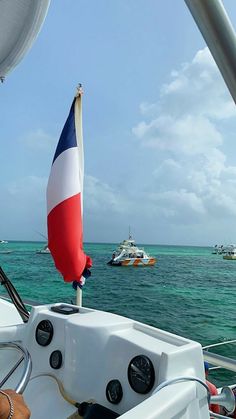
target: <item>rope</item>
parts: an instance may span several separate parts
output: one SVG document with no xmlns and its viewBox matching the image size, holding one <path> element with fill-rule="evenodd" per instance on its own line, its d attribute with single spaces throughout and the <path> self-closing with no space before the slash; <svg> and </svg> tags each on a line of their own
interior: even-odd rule
<svg viewBox="0 0 236 419">
<path fill-rule="evenodd" d="M 79 403 L 69 397 L 66 392 L 61 381 L 56 377 L 52 374 L 48 373 L 42 373 L 30 378 L 30 381 L 39 377 L 49 376 L 55 380 L 57 384 L 62 397 L 69 403 L 76 407 L 80 406 L 79 405 Z"/>
</svg>

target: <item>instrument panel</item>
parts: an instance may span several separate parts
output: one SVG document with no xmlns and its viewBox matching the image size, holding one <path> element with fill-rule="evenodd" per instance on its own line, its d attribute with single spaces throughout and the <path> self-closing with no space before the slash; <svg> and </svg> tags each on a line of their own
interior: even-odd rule
<svg viewBox="0 0 236 419">
<path fill-rule="evenodd" d="M 116 377 L 107 383 L 105 392 L 106 398 L 110 403 L 115 405 L 120 403 L 123 397 L 123 389 L 122 385 L 128 381 L 129 385 L 134 392 L 141 395 L 146 395 L 152 390 L 155 380 L 155 370 L 152 362 L 148 355 L 140 354 L 133 357 L 130 361 L 127 367 L 127 376 L 120 380 Z M 44 347 L 49 345 L 53 339 L 54 331 L 52 323 L 49 320 L 45 319 L 38 323 L 35 333 L 35 338 L 38 344 L 39 345 Z M 61 351 L 57 349 L 50 353 L 49 364 L 52 369 L 60 369 L 63 362 L 63 357 Z"/>
<path fill-rule="evenodd" d="M 137 355 L 131 360 L 128 366 L 127 371 L 128 380 L 131 388 L 135 392 L 139 394 L 145 394 L 149 393 L 152 389 L 154 385 L 155 379 L 155 370 L 152 361 L 145 355 Z M 112 379 L 114 380 L 109 381 L 106 388 L 106 397 L 109 402 L 113 404 L 118 404 L 122 400 L 123 394 L 123 390 L 121 382 L 117 379 Z"/>
</svg>

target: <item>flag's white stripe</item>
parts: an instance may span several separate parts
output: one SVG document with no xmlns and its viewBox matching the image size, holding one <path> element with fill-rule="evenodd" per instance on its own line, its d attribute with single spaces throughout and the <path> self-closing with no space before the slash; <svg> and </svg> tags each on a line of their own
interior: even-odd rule
<svg viewBox="0 0 236 419">
<path fill-rule="evenodd" d="M 68 149 L 59 155 L 52 165 L 51 172 L 49 178 L 47 190 L 47 214 L 57 205 L 61 202 L 70 197 L 82 192 L 82 174 L 80 168 L 80 150 L 76 147 Z"/>
<path fill-rule="evenodd" d="M 83 141 L 83 137 L 82 116 L 82 96 L 80 95 L 76 97 L 76 99 L 74 107 L 75 127 L 76 133 L 76 138 L 79 151 L 79 162 L 81 186 L 81 212 L 83 215 L 83 188 L 84 168 L 84 158 Z"/>
</svg>

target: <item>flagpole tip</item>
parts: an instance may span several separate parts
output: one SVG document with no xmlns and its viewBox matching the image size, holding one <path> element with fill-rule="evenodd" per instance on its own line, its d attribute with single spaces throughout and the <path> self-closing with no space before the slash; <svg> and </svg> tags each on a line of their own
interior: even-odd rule
<svg viewBox="0 0 236 419">
<path fill-rule="evenodd" d="M 82 85 L 83 84 L 79 83 L 76 89 L 77 89 L 76 93 L 76 97 L 81 97 L 83 94 L 83 90 Z"/>
</svg>

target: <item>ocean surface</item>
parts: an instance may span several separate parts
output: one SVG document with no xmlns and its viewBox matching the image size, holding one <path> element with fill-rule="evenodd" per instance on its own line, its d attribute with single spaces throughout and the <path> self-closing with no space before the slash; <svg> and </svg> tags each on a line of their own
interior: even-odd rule
<svg viewBox="0 0 236 419">
<path fill-rule="evenodd" d="M 92 257 L 93 261 L 92 275 L 87 281 L 83 291 L 83 305 L 92 308 L 108 311 L 126 316 L 168 331 L 200 342 L 203 346 L 236 338 L 236 261 L 223 260 L 222 255 L 214 255 L 211 248 L 201 247 L 167 246 L 155 245 L 142 245 L 148 253 L 158 258 L 157 264 L 152 267 L 113 267 L 107 264 L 117 244 L 84 244 L 85 252 Z M 39 301 L 41 303 L 64 302 L 72 302 L 75 298 L 75 292 L 70 284 L 64 283 L 60 275 L 56 270 L 50 254 L 37 254 L 36 250 L 42 249 L 44 243 L 38 242 L 10 242 L 6 244 L 0 244 L 0 264 L 3 269 L 23 299 Z M 209 374 L 213 381 L 218 384 L 226 384 L 225 379 L 236 382 L 236 373 L 221 373 L 214 371 Z M 226 347 L 220 347 L 216 352 L 236 358 L 236 344 Z M 8 254 L 1 253 L 5 249 L 14 250 Z M 3 287 L 0 287 L 0 294 L 5 294 Z"/>
</svg>

